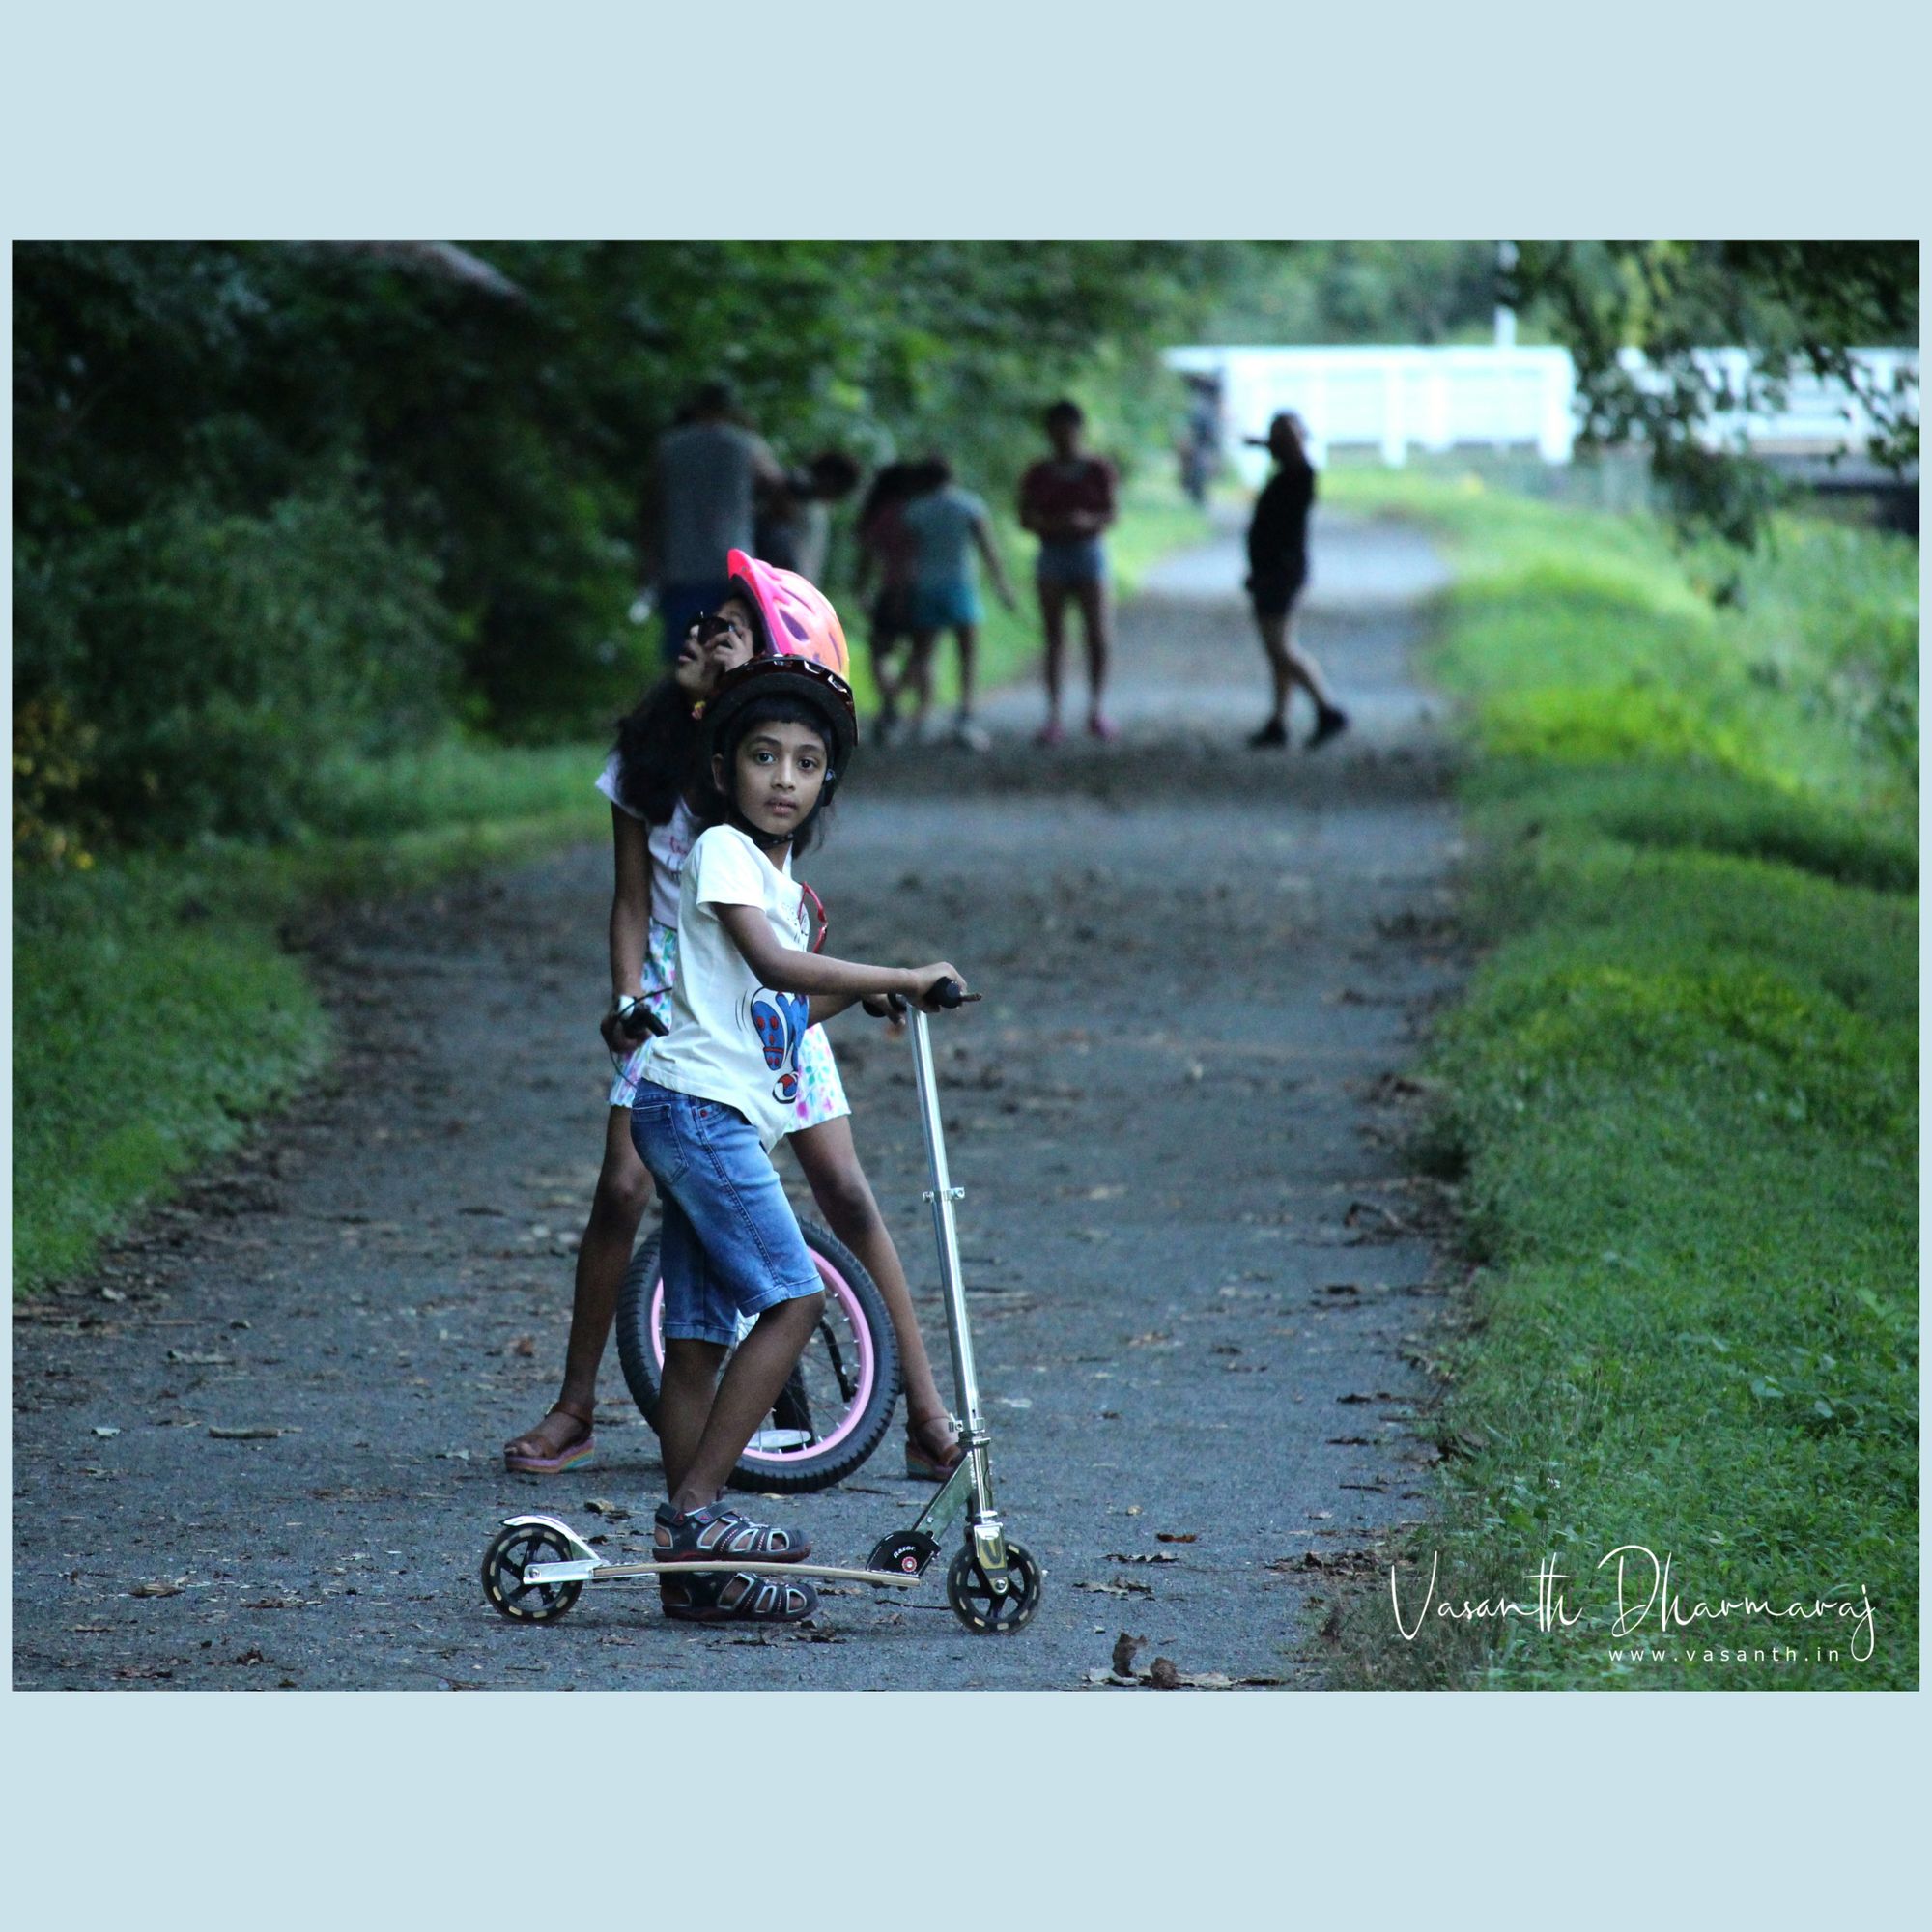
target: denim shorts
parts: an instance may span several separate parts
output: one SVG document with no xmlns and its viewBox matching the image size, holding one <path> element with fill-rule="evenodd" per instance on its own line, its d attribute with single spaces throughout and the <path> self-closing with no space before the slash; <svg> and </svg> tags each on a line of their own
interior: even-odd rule
<svg viewBox="0 0 1932 1932">
<path fill-rule="evenodd" d="M 958 625 L 977 625 L 982 621 L 982 611 L 972 580 L 962 578 L 915 584 L 911 596 L 911 627 L 916 631 L 935 631 Z"/>
<path fill-rule="evenodd" d="M 1097 536 L 1041 540 L 1035 572 L 1039 582 L 1071 586 L 1104 582 L 1108 574 L 1103 539 Z"/>
<path fill-rule="evenodd" d="M 730 1345 L 737 1338 L 739 1315 L 753 1317 L 782 1301 L 818 1293 L 822 1286 L 774 1166 L 756 1132 L 737 1109 L 639 1080 L 630 1105 L 634 1148 L 658 1183 L 663 1205 L 661 1262 L 665 1286 L 664 1336 Z"/>
</svg>

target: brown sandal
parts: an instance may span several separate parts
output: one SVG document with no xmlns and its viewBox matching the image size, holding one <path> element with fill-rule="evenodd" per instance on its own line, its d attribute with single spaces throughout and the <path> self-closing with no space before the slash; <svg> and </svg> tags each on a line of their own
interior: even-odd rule
<svg viewBox="0 0 1932 1932">
<path fill-rule="evenodd" d="M 582 1433 L 553 1454 L 547 1456 L 519 1451 L 518 1445 L 528 1441 L 535 1432 L 528 1432 L 504 1446 L 504 1465 L 507 1472 L 545 1475 L 559 1474 L 587 1465 L 594 1457 L 596 1445 L 590 1417 L 559 1402 L 547 1412 L 544 1422 L 552 1415 L 562 1414 L 581 1425 Z"/>
</svg>

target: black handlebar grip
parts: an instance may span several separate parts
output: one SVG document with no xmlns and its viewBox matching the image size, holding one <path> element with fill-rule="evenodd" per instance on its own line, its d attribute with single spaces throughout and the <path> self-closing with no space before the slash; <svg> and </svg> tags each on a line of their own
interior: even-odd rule
<svg viewBox="0 0 1932 1932">
<path fill-rule="evenodd" d="M 958 1008 L 964 1000 L 964 990 L 959 982 L 950 978 L 941 978 L 930 991 L 942 1009 L 952 1009 Z"/>
</svg>

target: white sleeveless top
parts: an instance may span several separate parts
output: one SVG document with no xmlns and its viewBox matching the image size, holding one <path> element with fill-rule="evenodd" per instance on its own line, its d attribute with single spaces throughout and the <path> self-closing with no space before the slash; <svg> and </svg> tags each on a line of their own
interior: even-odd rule
<svg viewBox="0 0 1932 1932">
<path fill-rule="evenodd" d="M 650 916 L 655 923 L 674 927 L 678 924 L 681 873 L 691 849 L 702 829 L 680 794 L 668 821 L 648 827 L 647 844 L 653 861 Z M 613 750 L 596 781 L 596 788 L 619 810 L 635 819 L 642 819 L 622 798 L 619 791 L 619 759 Z"/>
</svg>

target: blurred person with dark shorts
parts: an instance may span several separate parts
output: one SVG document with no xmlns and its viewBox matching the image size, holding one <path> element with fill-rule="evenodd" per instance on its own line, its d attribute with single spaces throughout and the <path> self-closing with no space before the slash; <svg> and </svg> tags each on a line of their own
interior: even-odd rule
<svg viewBox="0 0 1932 1932">
<path fill-rule="evenodd" d="M 1289 412 L 1274 416 L 1265 439 L 1248 438 L 1250 445 L 1267 447 L 1277 468 L 1256 502 L 1247 536 L 1250 574 L 1246 583 L 1272 679 L 1272 709 L 1268 720 L 1247 741 L 1255 749 L 1282 749 L 1289 744 L 1287 718 L 1291 694 L 1296 685 L 1307 691 L 1316 706 L 1316 721 L 1305 747 L 1314 750 L 1348 727 L 1348 715 L 1334 703 L 1317 664 L 1293 643 L 1293 611 L 1308 575 L 1308 525 L 1316 495 L 1316 474 L 1303 447 L 1299 419 Z"/>
</svg>

